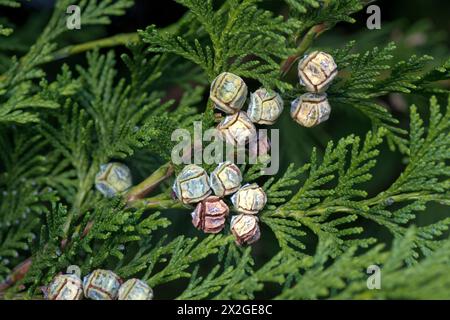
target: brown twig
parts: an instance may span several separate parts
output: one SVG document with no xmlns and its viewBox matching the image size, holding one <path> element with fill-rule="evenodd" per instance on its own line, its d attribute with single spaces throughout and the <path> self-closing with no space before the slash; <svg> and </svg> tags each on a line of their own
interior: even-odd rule
<svg viewBox="0 0 450 320">
<path fill-rule="evenodd" d="M 290 56 L 282 63 L 281 70 L 281 76 L 283 77 L 287 75 L 294 64 L 306 51 L 311 45 L 315 38 L 316 38 L 328 29 L 328 27 L 325 23 L 321 23 L 310 28 L 310 29 L 305 35 L 302 39 L 296 50 L 295 54 Z"/>
<path fill-rule="evenodd" d="M 155 171 L 147 178 L 136 186 L 131 189 L 125 196 L 125 198 L 128 204 L 132 202 L 143 198 L 152 191 L 162 182 L 172 175 L 174 172 L 174 168 L 172 163 L 168 162 Z"/>
<path fill-rule="evenodd" d="M 31 267 L 32 261 L 31 257 L 30 257 L 15 267 L 11 274 L 8 277 L 5 282 L 1 283 L 0 286 L 0 292 L 4 291 L 13 285 L 18 281 L 24 278 L 24 277 Z"/>
</svg>

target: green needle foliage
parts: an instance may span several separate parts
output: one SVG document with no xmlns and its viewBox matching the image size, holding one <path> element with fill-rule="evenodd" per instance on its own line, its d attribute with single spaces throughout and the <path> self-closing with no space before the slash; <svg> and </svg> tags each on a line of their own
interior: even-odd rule
<svg viewBox="0 0 450 320">
<path fill-rule="evenodd" d="M 205 235 L 190 226 L 190 208 L 171 198 L 172 172 L 152 186 L 150 195 L 134 203 L 126 203 L 128 193 L 105 199 L 93 186 L 100 165 L 116 160 L 127 164 L 132 170 L 135 186 L 160 168 L 168 168 L 174 143 L 170 137 L 176 128 L 193 129 L 192 122 L 203 119 L 203 131 L 217 120 L 207 95 L 211 81 L 222 71 L 232 72 L 247 80 L 251 91 L 261 86 L 278 90 L 287 104 L 305 91 L 294 78 L 296 61 L 305 53 L 318 49 L 314 41 L 326 31 L 333 35 L 335 24 L 354 22 L 353 14 L 363 9 L 368 1 L 350 0 L 285 0 L 274 5 L 262 0 L 176 0 L 188 10 L 176 23 L 162 29 L 152 25 L 135 33 L 61 47 L 69 31 L 66 27 L 66 7 L 76 4 L 81 8 L 82 34 L 88 26 L 109 24 L 112 16 L 122 16 L 134 1 L 58 0 L 46 25 L 29 46 L 8 19 L 1 19 L 0 32 L 0 297 L 43 298 L 41 287 L 47 285 L 57 273 L 64 272 L 69 265 L 79 265 L 84 276 L 96 268 L 109 269 L 124 278 L 138 277 L 152 286 L 156 297 L 179 299 L 253 299 L 257 298 L 294 299 L 409 299 L 449 298 L 450 237 L 448 215 L 431 213 L 448 209 L 450 202 L 450 102 L 449 97 L 450 61 L 448 55 L 438 61 L 417 51 L 406 58 L 394 43 L 361 51 L 357 41 L 325 49 L 334 56 L 340 72 L 327 93 L 334 112 L 328 122 L 310 131 L 309 152 L 299 164 L 283 157 L 280 174 L 270 177 L 260 175 L 264 163 L 242 165 L 245 183 L 256 182 L 267 192 L 268 203 L 260 214 L 261 239 L 251 247 L 237 247 L 228 226 L 219 234 Z M 369 290 L 367 268 L 376 264 L 381 270 L 381 290 Z M 385 107 L 394 95 L 413 102 L 404 115 Z M 0 0 L 0 5 L 21 11 L 19 2 Z M 126 44 L 126 54 L 102 48 Z M 301 139 L 306 131 L 296 126 L 291 137 Z M 338 118 L 344 118 L 345 134 L 336 130 Z M 353 119 L 362 119 L 368 124 L 363 132 Z M 71 60 L 71 54 L 79 54 L 76 64 Z M 62 59 L 61 66 L 51 63 Z"/>
<path fill-rule="evenodd" d="M 284 21 L 282 17 L 276 16 L 271 12 L 260 9 L 257 5 L 262 0 L 234 0 L 224 2 L 220 8 L 214 8 L 212 0 L 179 0 L 178 2 L 189 9 L 189 18 L 193 20 L 192 30 L 194 25 L 197 30 L 193 30 L 184 37 L 179 35 L 159 32 L 154 25 L 139 33 L 144 42 L 149 44 L 149 52 L 156 52 L 173 53 L 193 62 L 202 68 L 211 82 L 220 73 L 226 71 L 248 78 L 256 79 L 268 87 L 276 87 L 282 90 L 291 87 L 286 83 L 282 82 L 278 79 L 279 67 L 279 60 L 284 58 L 292 52 L 292 48 L 286 47 L 286 38 L 292 35 L 298 24 L 295 20 Z M 249 55 L 253 55 L 252 59 L 247 59 Z"/>
</svg>

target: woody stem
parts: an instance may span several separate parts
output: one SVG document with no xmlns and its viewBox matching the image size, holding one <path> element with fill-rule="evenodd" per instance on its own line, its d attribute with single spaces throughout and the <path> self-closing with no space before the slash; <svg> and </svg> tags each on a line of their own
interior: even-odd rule
<svg viewBox="0 0 450 320">
<path fill-rule="evenodd" d="M 129 202 L 129 206 L 137 209 L 164 209 L 162 210 L 171 209 L 187 209 L 188 207 L 184 205 L 178 200 L 169 198 L 166 194 L 162 194 L 154 197 L 145 198 L 136 200 L 130 203 Z"/>
<path fill-rule="evenodd" d="M 325 23 L 321 23 L 310 28 L 309 30 L 302 39 L 299 44 L 295 53 L 287 58 L 282 64 L 281 71 L 281 78 L 287 75 L 294 64 L 298 60 L 300 56 L 302 56 L 311 45 L 315 38 L 316 38 L 322 33 L 328 29 Z"/>
<path fill-rule="evenodd" d="M 128 204 L 143 198 L 149 193 L 155 189 L 161 182 L 165 180 L 169 177 L 174 173 L 174 168 L 172 163 L 168 162 L 160 167 L 155 171 L 147 178 L 143 181 L 131 189 L 125 196 L 125 198 Z"/>
<path fill-rule="evenodd" d="M 52 54 L 51 59 L 56 60 L 62 59 L 72 55 L 78 54 L 83 52 L 98 48 L 106 48 L 113 47 L 121 45 L 126 45 L 129 43 L 139 42 L 139 38 L 138 35 L 135 31 L 134 33 L 128 33 L 120 34 L 105 38 L 95 40 L 75 45 L 71 45 L 61 49 Z"/>
</svg>

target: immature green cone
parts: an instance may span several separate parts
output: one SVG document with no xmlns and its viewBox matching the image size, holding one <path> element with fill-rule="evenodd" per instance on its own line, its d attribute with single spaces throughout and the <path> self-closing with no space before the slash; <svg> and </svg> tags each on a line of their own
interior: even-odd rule
<svg viewBox="0 0 450 320">
<path fill-rule="evenodd" d="M 332 56 L 324 52 L 314 51 L 299 61 L 298 68 L 298 73 L 300 84 L 306 87 L 309 92 L 320 93 L 325 92 L 333 80 L 337 75 L 338 71 L 337 66 Z"/>
<path fill-rule="evenodd" d="M 292 102 L 291 107 L 291 116 L 296 122 L 305 127 L 313 127 L 318 125 L 328 120 L 331 112 L 331 108 L 327 98 L 327 94 L 320 94 L 306 93 L 301 96 Z"/>
<path fill-rule="evenodd" d="M 235 164 L 230 161 L 226 161 L 219 164 L 210 175 L 210 185 L 216 196 L 222 197 L 233 193 L 237 191 L 241 185 L 242 179 L 242 175 L 240 170 Z"/>
<path fill-rule="evenodd" d="M 83 288 L 81 280 L 77 275 L 71 274 L 60 274 L 55 277 L 49 285 L 46 290 L 46 299 L 51 300 L 79 300 L 83 298 Z"/>
<path fill-rule="evenodd" d="M 108 197 L 112 197 L 126 190 L 132 186 L 132 179 L 130 169 L 125 165 L 120 163 L 114 162 L 109 163 L 101 165 L 98 173 L 95 178 L 95 186 L 104 196 Z"/>
<path fill-rule="evenodd" d="M 178 199 L 185 204 L 197 203 L 208 197 L 211 193 L 208 176 L 205 170 L 199 166 L 192 164 L 184 167 L 180 174 L 176 178 L 173 186 L 173 190 Z"/>
<path fill-rule="evenodd" d="M 267 197 L 263 189 L 255 183 L 245 185 L 240 189 L 232 196 L 231 200 L 236 210 L 241 213 L 248 214 L 256 214 L 263 209 L 267 201 Z"/>
<path fill-rule="evenodd" d="M 153 300 L 153 290 L 148 284 L 141 280 L 133 278 L 126 281 L 122 284 L 118 292 L 118 300 Z"/>
<path fill-rule="evenodd" d="M 238 76 L 232 73 L 224 72 L 217 76 L 213 81 L 211 85 L 210 92 L 210 99 L 215 103 L 215 107 L 229 114 L 235 113 L 241 109 L 245 102 L 247 95 L 248 90 L 246 85 L 244 81 Z"/>
<path fill-rule="evenodd" d="M 284 103 L 283 100 L 279 94 L 272 90 L 268 90 L 264 88 L 260 88 L 253 93 L 251 95 L 249 106 L 247 112 L 247 114 L 253 123 L 261 124 L 270 125 L 274 124 L 281 114 L 283 110 Z"/>
<path fill-rule="evenodd" d="M 109 270 L 98 269 L 84 277 L 83 281 L 83 285 L 84 293 L 85 297 L 94 300 L 114 300 L 117 298 L 120 286 L 122 282 L 120 278 L 113 272 Z"/>
</svg>

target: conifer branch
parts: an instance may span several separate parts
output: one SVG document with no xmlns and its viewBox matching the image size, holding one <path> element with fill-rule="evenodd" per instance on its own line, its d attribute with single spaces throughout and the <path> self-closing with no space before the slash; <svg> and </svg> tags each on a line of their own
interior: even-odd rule
<svg viewBox="0 0 450 320">
<path fill-rule="evenodd" d="M 69 0 L 58 1 L 47 26 L 27 53 L 18 61 L 0 54 L 0 69 L 7 70 L 0 84 L 0 297 L 41 299 L 41 289 L 69 265 L 78 264 L 83 276 L 97 268 L 110 269 L 123 278 L 137 277 L 153 287 L 156 296 L 170 283 L 174 283 L 173 299 L 254 299 L 260 291 L 277 299 L 424 298 L 448 298 L 449 237 L 450 218 L 443 217 L 428 225 L 416 218 L 432 204 L 450 206 L 450 99 L 445 109 L 440 107 L 450 92 L 439 83 L 449 80 L 450 59 L 436 68 L 429 56 L 410 55 L 408 59 L 400 59 L 395 44 L 359 51 L 353 42 L 328 52 L 334 57 L 341 72 L 326 92 L 336 118 L 343 107 L 350 113 L 359 112 L 371 121 L 371 130 L 361 136 L 349 133 L 338 140 L 333 118 L 318 130 L 327 131 L 327 147 L 313 149 L 308 160 L 299 167 L 283 163 L 284 172 L 272 177 L 261 176 L 262 163 L 241 165 L 244 183 L 257 182 L 267 194 L 267 204 L 258 215 L 261 237 L 254 245 L 242 248 L 236 245 L 228 221 L 220 234 L 206 235 L 193 228 L 182 235 L 186 228 L 176 225 L 166 231 L 172 223 L 190 220 L 191 206 L 184 205 L 171 195 L 170 181 L 180 168 L 170 162 L 174 144 L 170 135 L 176 128 L 191 128 L 193 121 L 202 120 L 204 129 L 212 127 L 222 116 L 214 113 L 214 105 L 207 95 L 211 80 L 224 71 L 237 73 L 252 85 L 278 89 L 286 102 L 305 92 L 296 82 L 284 77 L 301 55 L 313 49 L 315 39 L 341 21 L 353 23 L 352 15 L 370 1 L 348 0 L 284 0 L 291 10 L 283 17 L 263 7 L 260 0 L 176 0 L 189 10 L 180 20 L 167 28 L 149 27 L 136 33 L 121 34 L 60 49 L 57 40 L 65 29 L 64 11 Z M 145 178 L 134 187 L 111 198 L 104 197 L 95 187 L 95 177 L 101 165 L 115 161 L 129 166 L 135 180 Z M 77 2 L 88 25 L 109 23 L 110 16 L 123 14 L 133 2 L 128 0 L 109 1 L 85 0 Z M 410 126 L 408 131 L 379 101 L 392 93 L 431 98 L 429 108 L 410 107 Z M 380 192 L 375 180 L 386 158 L 396 158 L 384 153 L 384 142 L 405 158 L 400 174 Z M 84 52 L 85 62 L 77 66 L 64 65 L 55 76 L 46 74 L 42 68 L 46 63 Z M 368 292 L 366 268 L 374 263 L 383 269 L 384 290 Z M 118 45 L 127 45 L 128 52 L 120 57 L 128 70 L 124 73 L 118 66 L 114 52 L 99 52 L 100 48 L 112 48 Z M 269 239 L 271 244 L 264 257 L 256 256 Z M 379 236 L 378 230 L 387 231 L 394 240 Z M 0 38 L 12 32 L 0 25 Z M 180 219 L 167 215 L 172 212 L 187 216 Z M 231 215 L 238 214 L 226 198 Z M 367 221 L 373 236 L 367 237 Z M 208 173 L 215 167 L 203 164 Z M 430 114 L 426 122 L 422 111 Z"/>
</svg>

